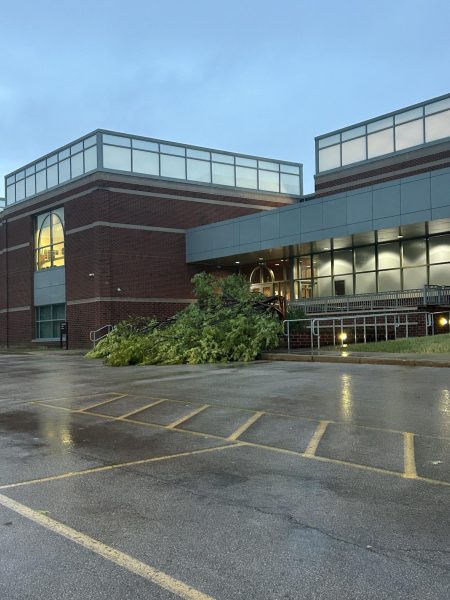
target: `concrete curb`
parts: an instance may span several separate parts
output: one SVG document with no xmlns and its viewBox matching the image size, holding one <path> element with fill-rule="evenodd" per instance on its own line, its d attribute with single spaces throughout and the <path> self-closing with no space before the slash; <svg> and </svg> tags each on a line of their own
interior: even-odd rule
<svg viewBox="0 0 450 600">
<path fill-rule="evenodd" d="M 279 361 L 314 362 L 325 363 L 360 364 L 384 365 L 405 366 L 409 366 L 413 367 L 418 366 L 440 368 L 450 368 L 450 361 L 435 361 L 431 359 L 398 358 L 364 357 L 349 356 L 345 357 L 341 356 L 313 355 L 306 355 L 282 353 L 265 353 L 260 357 L 264 360 Z"/>
</svg>

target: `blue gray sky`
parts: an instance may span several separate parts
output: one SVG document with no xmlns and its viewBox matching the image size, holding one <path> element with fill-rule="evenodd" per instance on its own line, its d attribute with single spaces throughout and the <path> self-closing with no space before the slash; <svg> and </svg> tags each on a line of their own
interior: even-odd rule
<svg viewBox="0 0 450 600">
<path fill-rule="evenodd" d="M 4 195 L 2 175 L 98 127 L 215 148 L 301 162 L 305 164 L 305 192 L 313 192 L 314 158 L 314 136 L 382 114 L 450 91 L 450 2 L 446 0 L 228 0 L 222 3 L 209 0 L 45 0 L 3 1 L 0 6 L 0 195 Z"/>
</svg>

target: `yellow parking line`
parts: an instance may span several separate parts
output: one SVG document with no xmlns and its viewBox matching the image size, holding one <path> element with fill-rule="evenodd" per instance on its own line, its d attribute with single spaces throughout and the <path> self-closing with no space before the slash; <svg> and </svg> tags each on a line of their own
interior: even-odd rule
<svg viewBox="0 0 450 600">
<path fill-rule="evenodd" d="M 134 415 L 147 409 L 154 406 L 166 401 L 165 399 L 158 399 L 144 406 L 129 412 L 116 418 L 118 420 L 126 419 L 130 416 Z"/>
<path fill-rule="evenodd" d="M 317 422 L 319 419 L 314 417 L 302 416 L 279 412 L 262 411 L 263 414 L 270 416 L 278 416 L 285 417 L 296 420 L 304 420 Z M 395 429 L 378 427 L 366 425 L 362 425 L 357 423 L 352 423 L 351 426 L 356 428 L 360 428 L 391 433 L 397 433 L 403 435 L 403 431 Z M 416 435 L 427 438 L 449 440 L 450 436 L 436 436 L 424 433 L 416 432 L 412 435 Z M 225 408 L 227 408 L 238 411 L 254 413 L 254 410 L 231 405 Z M 186 400 L 179 400 L 171 398 L 157 399 L 185 405 Z M 343 425 L 349 426 L 348 421 L 338 421 L 330 419 L 327 421 L 332 424 Z M 224 404 L 214 403 L 209 403 L 208 406 L 213 407 L 224 408 Z M 120 397 L 129 395 L 141 397 L 145 397 L 130 392 L 118 396 L 117 399 Z M 33 403 L 45 404 L 46 401 L 36 400 L 26 402 Z M 199 404 L 198 402 L 192 401 L 188 401 L 193 404 Z M 78 396 L 73 398 L 84 397 L 82 396 Z M 56 399 L 52 399 L 47 402 L 50 402 Z M 100 393 L 91 395 L 99 395 Z M 70 399 L 68 398 L 60 398 L 63 399 Z"/>
<path fill-rule="evenodd" d="M 304 453 L 304 456 L 311 457 L 315 456 L 315 453 L 329 423 L 330 422 L 326 420 L 322 420 L 319 424 L 310 441 Z"/>
<path fill-rule="evenodd" d="M 178 419 L 166 426 L 168 429 L 172 429 L 180 425 L 186 421 L 190 419 L 201 412 L 202 412 L 210 406 L 206 404 L 192 411 L 186 415 Z"/>
<path fill-rule="evenodd" d="M 119 399 L 123 398 L 127 396 L 127 394 L 122 394 L 115 397 L 101 402 L 95 403 L 86 407 L 79 409 L 76 410 L 76 412 L 83 412 L 91 410 L 94 408 L 107 404 Z"/>
<path fill-rule="evenodd" d="M 239 438 L 240 434 L 241 435 L 253 424 L 265 413 L 262 412 L 256 412 L 244 423 L 233 433 L 227 438 L 228 440 L 233 441 Z"/>
<path fill-rule="evenodd" d="M 281 453 L 319 461 L 331 463 L 353 468 L 365 470 L 387 475 L 392 475 L 403 478 L 406 476 L 403 472 L 391 471 L 376 467 L 329 458 L 321 456 L 309 456 L 304 453 L 257 443 L 239 440 L 239 445 L 259 448 L 278 453 Z M 88 415 L 103 419 L 108 419 L 112 421 L 120 421 L 136 425 L 168 430 L 167 426 L 130 419 L 119 419 L 98 413 L 82 413 Z M 222 436 L 184 429 L 173 428 L 169 431 L 174 431 L 186 434 L 225 441 L 234 441 L 230 437 L 226 438 Z M 413 479 L 426 483 L 438 485 L 450 486 L 450 482 L 443 480 L 436 480 L 416 475 Z M 79 414 L 75 411 L 65 407 L 56 406 L 40 403 L 42 405 Z M 256 421 L 260 416 L 267 413 L 257 413 L 251 418 Z M 241 435 L 238 429 L 233 435 L 237 433 Z"/>
<path fill-rule="evenodd" d="M 48 530 L 61 536 L 129 571 L 185 600 L 214 600 L 212 597 L 165 573 L 120 551 L 78 531 L 0 493 L 0 505 L 34 522 Z"/>
<path fill-rule="evenodd" d="M 212 452 L 235 447 L 242 445 L 241 443 L 236 443 L 183 452 L 162 456 L 136 460 L 123 463 L 119 463 L 77 471 L 67 472 L 59 475 L 51 476 L 14 483 L 1 485 L 0 490 L 26 486 L 33 484 L 55 481 L 72 477 L 77 476 L 108 471 L 143 464 L 163 461 L 171 459 L 199 454 Z"/>
<path fill-rule="evenodd" d="M 403 432 L 404 442 L 404 478 L 417 478 L 417 473 L 415 461 L 414 440 L 414 434 L 409 432 Z"/>
</svg>

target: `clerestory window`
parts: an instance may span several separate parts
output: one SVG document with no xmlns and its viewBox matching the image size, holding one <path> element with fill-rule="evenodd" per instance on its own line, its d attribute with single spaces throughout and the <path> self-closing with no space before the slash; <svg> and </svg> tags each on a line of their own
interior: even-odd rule
<svg viewBox="0 0 450 600">
<path fill-rule="evenodd" d="M 47 268 L 64 266 L 64 209 L 61 208 L 39 215 L 36 220 L 35 243 L 35 269 L 39 271 Z"/>
</svg>

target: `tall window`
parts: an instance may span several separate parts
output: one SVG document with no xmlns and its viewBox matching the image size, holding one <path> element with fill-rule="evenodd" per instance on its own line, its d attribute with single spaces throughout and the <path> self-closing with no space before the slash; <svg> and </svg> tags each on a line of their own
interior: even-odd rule
<svg viewBox="0 0 450 600">
<path fill-rule="evenodd" d="M 39 215 L 36 220 L 35 245 L 35 268 L 39 271 L 47 268 L 64 266 L 64 208 L 59 208 L 47 213 Z"/>
</svg>

